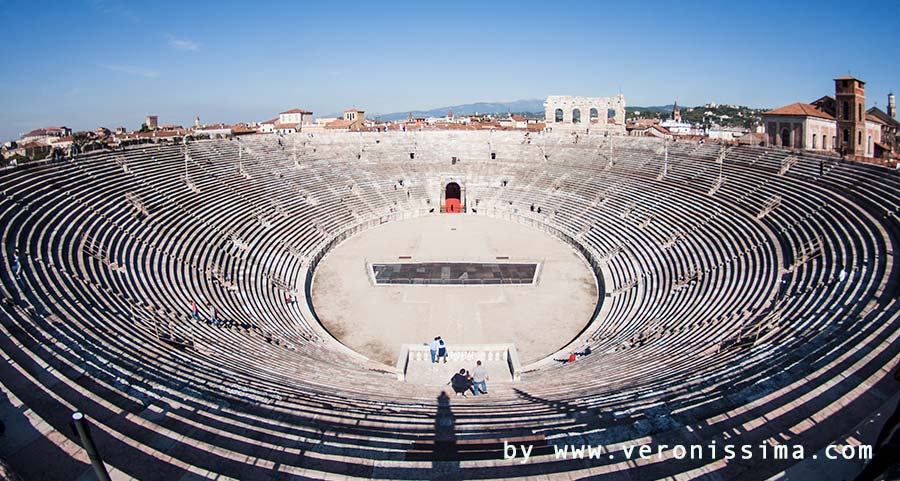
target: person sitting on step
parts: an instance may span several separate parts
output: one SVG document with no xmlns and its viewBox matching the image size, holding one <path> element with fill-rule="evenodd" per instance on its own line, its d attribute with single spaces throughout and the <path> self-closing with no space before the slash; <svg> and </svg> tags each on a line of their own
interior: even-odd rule
<svg viewBox="0 0 900 481">
<path fill-rule="evenodd" d="M 556 361 L 560 362 L 564 364 L 573 363 L 576 361 L 576 354 L 577 353 L 573 352 L 565 359 L 553 359 Z"/>
<path fill-rule="evenodd" d="M 487 371 L 482 364 L 482 361 L 478 360 L 471 376 L 472 385 L 471 390 L 475 396 L 482 394 L 486 395 L 487 391 L 486 382 L 488 379 Z"/>
<path fill-rule="evenodd" d="M 452 388 L 457 396 L 463 395 L 461 396 L 466 397 L 466 392 L 470 389 L 471 385 L 471 381 L 467 375 L 465 369 L 460 369 L 460 371 L 454 375 L 448 383 Z"/>
</svg>

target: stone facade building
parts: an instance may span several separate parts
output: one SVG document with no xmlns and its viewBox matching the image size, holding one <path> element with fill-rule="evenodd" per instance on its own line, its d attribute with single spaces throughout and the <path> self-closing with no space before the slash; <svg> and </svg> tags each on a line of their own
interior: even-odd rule
<svg viewBox="0 0 900 481">
<path fill-rule="evenodd" d="M 549 96 L 544 104 L 545 110 L 545 120 L 548 128 L 597 130 L 624 135 L 626 131 L 625 126 L 625 98 L 620 94 L 615 97 L 585 97 L 563 96 Z"/>
<path fill-rule="evenodd" d="M 811 104 L 795 103 L 763 113 L 763 119 L 766 129 L 767 145 L 796 149 L 828 151 L 836 150 L 836 124 L 833 116 Z"/>
<path fill-rule="evenodd" d="M 365 130 L 365 111 L 353 108 L 355 109 L 344 110 L 342 118 L 329 123 L 324 127 L 328 129 L 355 131 L 360 131 Z"/>
</svg>

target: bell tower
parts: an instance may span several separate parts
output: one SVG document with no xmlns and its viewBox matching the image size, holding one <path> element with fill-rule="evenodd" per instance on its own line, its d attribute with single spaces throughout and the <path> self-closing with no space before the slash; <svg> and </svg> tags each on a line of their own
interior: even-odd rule
<svg viewBox="0 0 900 481">
<path fill-rule="evenodd" d="M 862 156 L 866 153 L 865 124 L 865 82 L 848 75 L 834 79 L 835 83 L 836 117 L 838 148 L 845 154 Z"/>
</svg>

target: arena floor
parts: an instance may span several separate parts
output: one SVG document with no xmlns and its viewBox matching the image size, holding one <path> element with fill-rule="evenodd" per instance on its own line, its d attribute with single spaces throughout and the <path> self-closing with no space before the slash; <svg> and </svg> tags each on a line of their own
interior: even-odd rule
<svg viewBox="0 0 900 481">
<path fill-rule="evenodd" d="M 512 222 L 479 216 L 442 214 L 386 224 L 354 236 L 334 248 L 316 268 L 312 288 L 312 301 L 319 319 L 328 331 L 347 346 L 374 360 L 393 365 L 402 343 L 425 343 L 439 334 L 452 350 L 452 344 L 515 343 L 523 365 L 535 361 L 555 352 L 572 340 L 589 321 L 597 302 L 597 282 L 585 261 L 565 243 L 541 231 Z M 533 284 L 505 285 L 374 285 L 370 265 L 379 262 L 485 262 L 538 263 L 537 283 Z"/>
</svg>

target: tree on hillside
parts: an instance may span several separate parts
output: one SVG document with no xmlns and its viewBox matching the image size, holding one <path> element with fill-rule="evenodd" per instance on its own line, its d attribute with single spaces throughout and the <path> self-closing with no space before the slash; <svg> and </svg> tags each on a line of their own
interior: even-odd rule
<svg viewBox="0 0 900 481">
<path fill-rule="evenodd" d="M 78 149 L 80 151 L 84 145 L 85 145 L 91 140 L 88 132 L 81 131 L 83 132 L 77 132 L 73 134 L 73 143 Z"/>
</svg>

